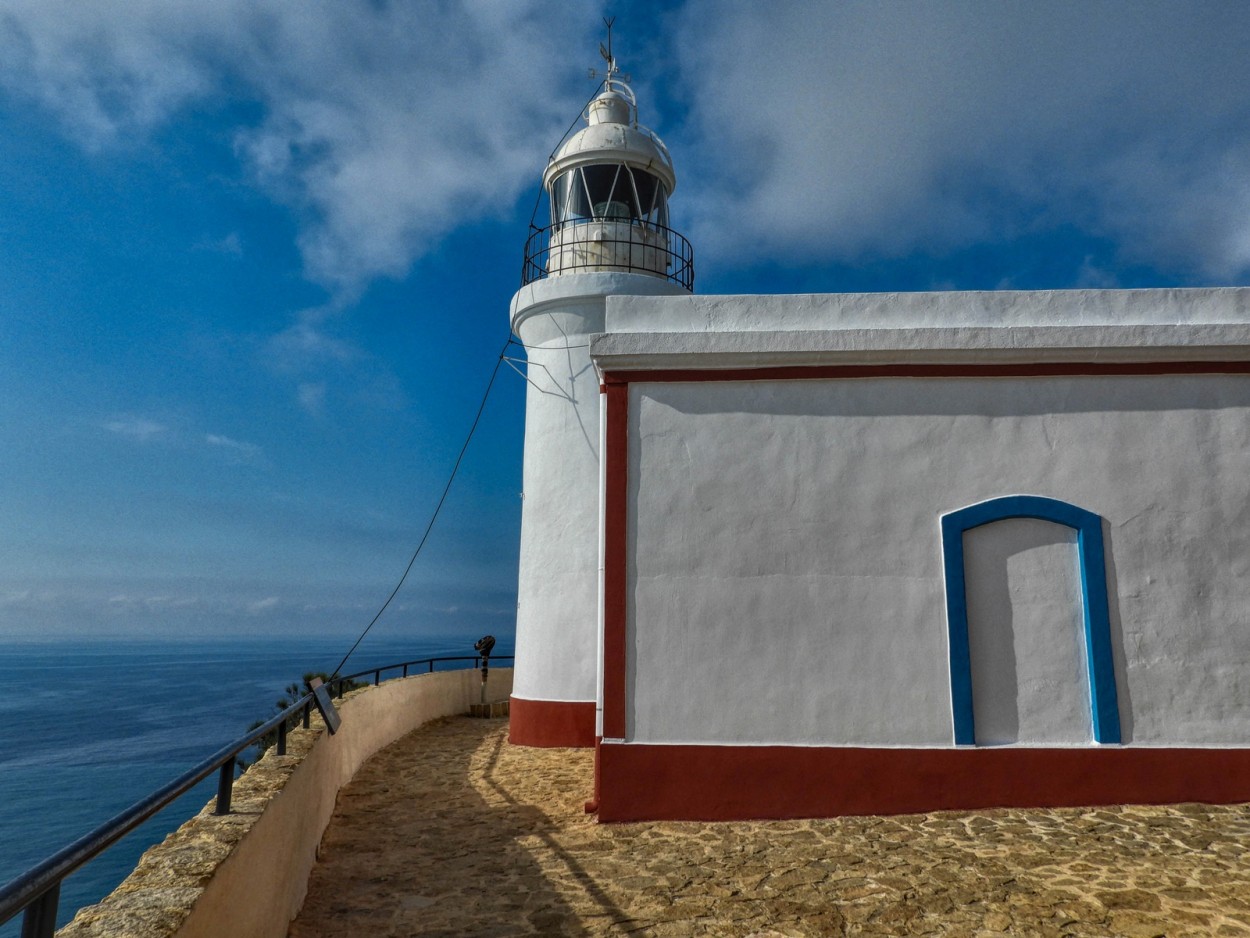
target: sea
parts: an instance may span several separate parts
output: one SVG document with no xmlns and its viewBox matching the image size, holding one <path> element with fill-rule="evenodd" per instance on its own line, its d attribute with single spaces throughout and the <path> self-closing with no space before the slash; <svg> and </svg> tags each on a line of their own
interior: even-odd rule
<svg viewBox="0 0 1250 938">
<path fill-rule="evenodd" d="M 276 701 L 306 672 L 332 672 L 355 638 L 251 637 L 204 639 L 149 638 L 0 640 L 0 825 L 0 885 L 10 881 L 246 733 L 253 721 L 274 715 Z M 141 854 L 200 810 L 216 793 L 216 772 L 176 802 L 63 881 L 57 926 L 70 920 L 77 909 L 105 897 L 134 868 Z M 368 635 L 342 670 L 344 674 L 422 658 L 473 654 L 473 639 L 462 636 L 393 637 Z M 0 938 L 18 938 L 21 915 L 0 926 Z M 512 655 L 512 636 L 499 635 L 494 655 Z"/>
</svg>

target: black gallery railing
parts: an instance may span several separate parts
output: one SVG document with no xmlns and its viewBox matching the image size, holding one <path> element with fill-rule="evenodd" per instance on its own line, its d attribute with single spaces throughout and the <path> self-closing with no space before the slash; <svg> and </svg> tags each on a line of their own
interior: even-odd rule
<svg viewBox="0 0 1250 938">
<path fill-rule="evenodd" d="M 590 272 L 615 271 L 642 273 L 663 278 L 691 292 L 694 278 L 693 248 L 684 236 L 664 226 L 636 219 L 603 218 L 568 221 L 533 231 L 526 244 L 522 276 L 522 285 L 554 275 Z"/>
<path fill-rule="evenodd" d="M 314 693 L 308 693 L 269 720 L 226 745 L 194 767 L 18 877 L 0 889 L 0 926 L 24 910 L 21 938 L 53 938 L 61 883 L 70 874 L 107 849 L 214 772 L 219 773 L 215 814 L 229 814 L 236 764 L 240 754 L 276 731 L 276 755 L 286 755 L 287 730 L 291 723 L 301 718 L 304 728 L 309 728 L 312 710 L 316 705 Z M 357 679 L 372 677 L 374 685 L 381 682 L 383 673 L 401 671 L 406 678 L 414 668 L 429 673 L 435 672 L 435 665 L 450 662 L 473 662 L 472 668 L 480 667 L 482 660 L 479 656 L 453 656 L 421 659 L 366 670 L 335 678 L 326 685 L 332 695 L 341 699 L 345 685 Z M 491 656 L 490 660 L 512 660 L 512 656 Z"/>
</svg>

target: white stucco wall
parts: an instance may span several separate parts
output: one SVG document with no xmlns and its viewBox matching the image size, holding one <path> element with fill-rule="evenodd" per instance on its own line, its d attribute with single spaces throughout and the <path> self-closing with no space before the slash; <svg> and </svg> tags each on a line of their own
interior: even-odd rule
<svg viewBox="0 0 1250 938">
<path fill-rule="evenodd" d="M 996 496 L 1025 493 L 1069 501 L 1105 518 L 1112 640 L 1125 742 L 1148 744 L 1250 744 L 1250 379 L 1232 376 L 884 379 L 631 384 L 627 739 L 652 742 L 727 742 L 945 746 L 952 740 L 939 515 Z M 1054 674 L 1078 668 L 1081 646 L 1050 639 L 1073 622 L 1071 554 L 1039 528 L 1009 527 L 970 536 L 973 635 L 1006 610 L 1012 617 L 1020 743 L 1081 742 L 1072 714 L 1088 706 L 1084 698 L 1051 699 Z M 649 339 L 607 336 L 595 344 L 605 357 L 636 355 Z M 1236 315 L 1246 315 L 1246 291 L 1224 291 Z M 990 643 L 988 661 L 1001 668 L 1004 645 Z M 693 298 L 665 302 L 678 311 L 699 309 Z M 1179 312 L 1161 292 L 1158 317 Z M 986 676 L 974 645 L 974 686 Z M 1006 561 L 986 556 L 986 548 L 1009 551 Z M 1123 296 L 1099 301 L 1108 309 L 1122 307 Z M 981 576 L 997 567 L 1006 584 Z M 1072 688 L 1083 693 L 1083 676 L 1072 674 Z"/>
<path fill-rule="evenodd" d="M 512 299 L 511 328 L 525 345 L 527 389 L 523 484 L 523 500 L 515 654 L 515 696 L 536 700 L 589 702 L 596 700 L 598 641 L 598 533 L 599 385 L 588 351 L 588 335 L 602 332 L 605 300 L 610 293 L 685 292 L 664 280 L 641 274 L 601 272 L 554 276 L 526 286 Z"/>
</svg>

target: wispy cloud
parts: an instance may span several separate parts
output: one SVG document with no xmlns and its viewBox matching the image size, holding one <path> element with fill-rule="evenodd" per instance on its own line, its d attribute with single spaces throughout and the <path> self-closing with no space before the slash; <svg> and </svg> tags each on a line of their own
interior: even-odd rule
<svg viewBox="0 0 1250 938">
<path fill-rule="evenodd" d="M 268 339 L 263 346 L 264 365 L 279 373 L 296 378 L 295 395 L 300 407 L 311 416 L 320 418 L 325 415 L 331 387 L 335 389 L 334 400 L 349 401 L 368 410 L 394 410 L 403 406 L 407 399 L 400 382 L 395 375 L 355 343 L 335 334 L 344 325 L 341 308 L 337 302 L 326 306 L 302 311 L 291 326 Z"/>
<path fill-rule="evenodd" d="M 130 415 L 119 415 L 105 421 L 101 424 L 102 428 L 112 433 L 144 443 L 167 434 L 168 428 L 159 422 L 146 418 Z"/>
<path fill-rule="evenodd" d="M 1250 15 L 1243 2 L 1143 0 L 1132 5 L 1055 0 L 952 0 L 939 4 L 885 4 L 870 0 L 769 3 L 686 0 L 666 30 L 677 69 L 672 95 L 688 108 L 686 126 L 660 128 L 675 146 L 682 181 L 675 214 L 702 254 L 722 262 L 855 260 L 952 249 L 1064 225 L 1114 242 L 1125 257 L 1226 281 L 1250 272 Z M 598 30 L 597 3 L 575 8 L 533 0 L 510 2 L 289 4 L 283 0 L 221 0 L 207 5 L 135 0 L 122 5 L 61 0 L 9 0 L 0 16 L 0 84 L 47 107 L 89 149 L 126 146 L 190 108 L 231 95 L 257 105 L 232 130 L 235 155 L 256 185 L 294 210 L 307 274 L 339 295 L 353 296 L 377 276 L 397 277 L 466 220 L 503 215 L 537 179 L 548 150 L 583 99 L 573 62 Z M 274 340 L 280 352 L 335 357 L 349 353 L 319 322 L 301 321 Z M 665 63 L 633 61 L 630 68 L 655 75 Z"/>
<path fill-rule="evenodd" d="M 188 610 L 202 605 L 202 598 L 195 596 L 167 594 L 143 595 L 120 593 L 109 597 L 107 601 L 114 611 L 121 610 L 133 611 L 144 610 L 155 612 L 166 610 Z"/>
<path fill-rule="evenodd" d="M 159 442 L 162 446 L 183 449 L 205 446 L 223 455 L 228 462 L 235 465 L 254 465 L 263 466 L 267 464 L 263 448 L 256 444 L 236 439 L 221 433 L 209 432 L 193 432 L 184 425 L 179 430 L 150 418 L 134 415 L 117 415 L 100 423 L 102 429 L 140 444 L 153 444 Z"/>
<path fill-rule="evenodd" d="M 225 453 L 230 461 L 237 464 L 246 464 L 251 465 L 265 462 L 262 448 L 255 444 L 239 441 L 223 435 L 208 433 L 204 435 L 205 443 Z"/>
<path fill-rule="evenodd" d="M 678 155 L 686 157 L 681 208 L 703 256 L 796 263 L 898 256 L 914 251 L 940 251 L 1065 226 L 1117 243 L 1123 257 L 1221 281 L 1250 272 L 1250 93 L 1250 9 L 1240 3 L 1182 4 L 1145 0 L 1128 7 L 1114 3 L 952 0 L 939 4 L 886 4 L 869 0 L 768 4 L 689 0 L 672 34 L 690 119 Z"/>
<path fill-rule="evenodd" d="M 327 364 L 347 365 L 358 361 L 364 356 L 360 349 L 348 341 L 332 336 L 327 330 L 325 323 L 330 317 L 319 312 L 306 311 L 298 315 L 296 322 L 268 340 L 265 350 L 270 363 L 281 370 L 295 371 Z"/>
<path fill-rule="evenodd" d="M 260 105 L 260 118 L 235 127 L 235 153 L 259 186 L 296 210 L 303 223 L 299 241 L 309 277 L 336 290 L 352 290 L 375 276 L 398 276 L 467 217 L 500 216 L 534 183 L 552 141 L 581 103 L 580 88 L 554 84 L 552 64 L 585 47 L 599 24 L 592 10 L 572 16 L 568 8 L 535 0 L 504 3 L 462 2 L 380 4 L 366 0 L 293 5 L 283 0 L 218 0 L 210 4 L 171 4 L 164 0 L 134 0 L 122 5 L 61 0 L 10 0 L 0 16 L 0 83 L 52 110 L 88 149 L 125 145 L 201 101 L 238 94 Z"/>
<path fill-rule="evenodd" d="M 260 614 L 276 608 L 280 603 L 280 599 L 276 596 L 268 596 L 262 599 L 250 602 L 247 607 L 248 611 L 253 614 Z"/>
<path fill-rule="evenodd" d="M 300 406 L 309 414 L 316 417 L 323 416 L 326 394 L 326 386 L 324 382 L 304 382 L 299 384 L 297 391 Z"/>
</svg>

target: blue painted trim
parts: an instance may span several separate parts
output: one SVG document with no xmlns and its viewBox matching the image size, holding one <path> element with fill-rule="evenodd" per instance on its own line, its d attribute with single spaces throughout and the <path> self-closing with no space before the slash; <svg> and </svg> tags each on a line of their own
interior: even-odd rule
<svg viewBox="0 0 1250 938">
<path fill-rule="evenodd" d="M 1018 518 L 1032 518 L 1060 524 L 1077 530 L 1088 677 L 1094 740 L 1102 744 L 1121 743 L 1117 691 L 1111 649 L 1102 524 L 1100 516 L 1060 500 L 1037 496 L 1017 495 L 992 499 L 951 512 L 940 518 L 945 579 L 953 726 L 956 745 L 975 745 L 975 735 L 964 566 L 963 532 L 995 521 Z"/>
</svg>

